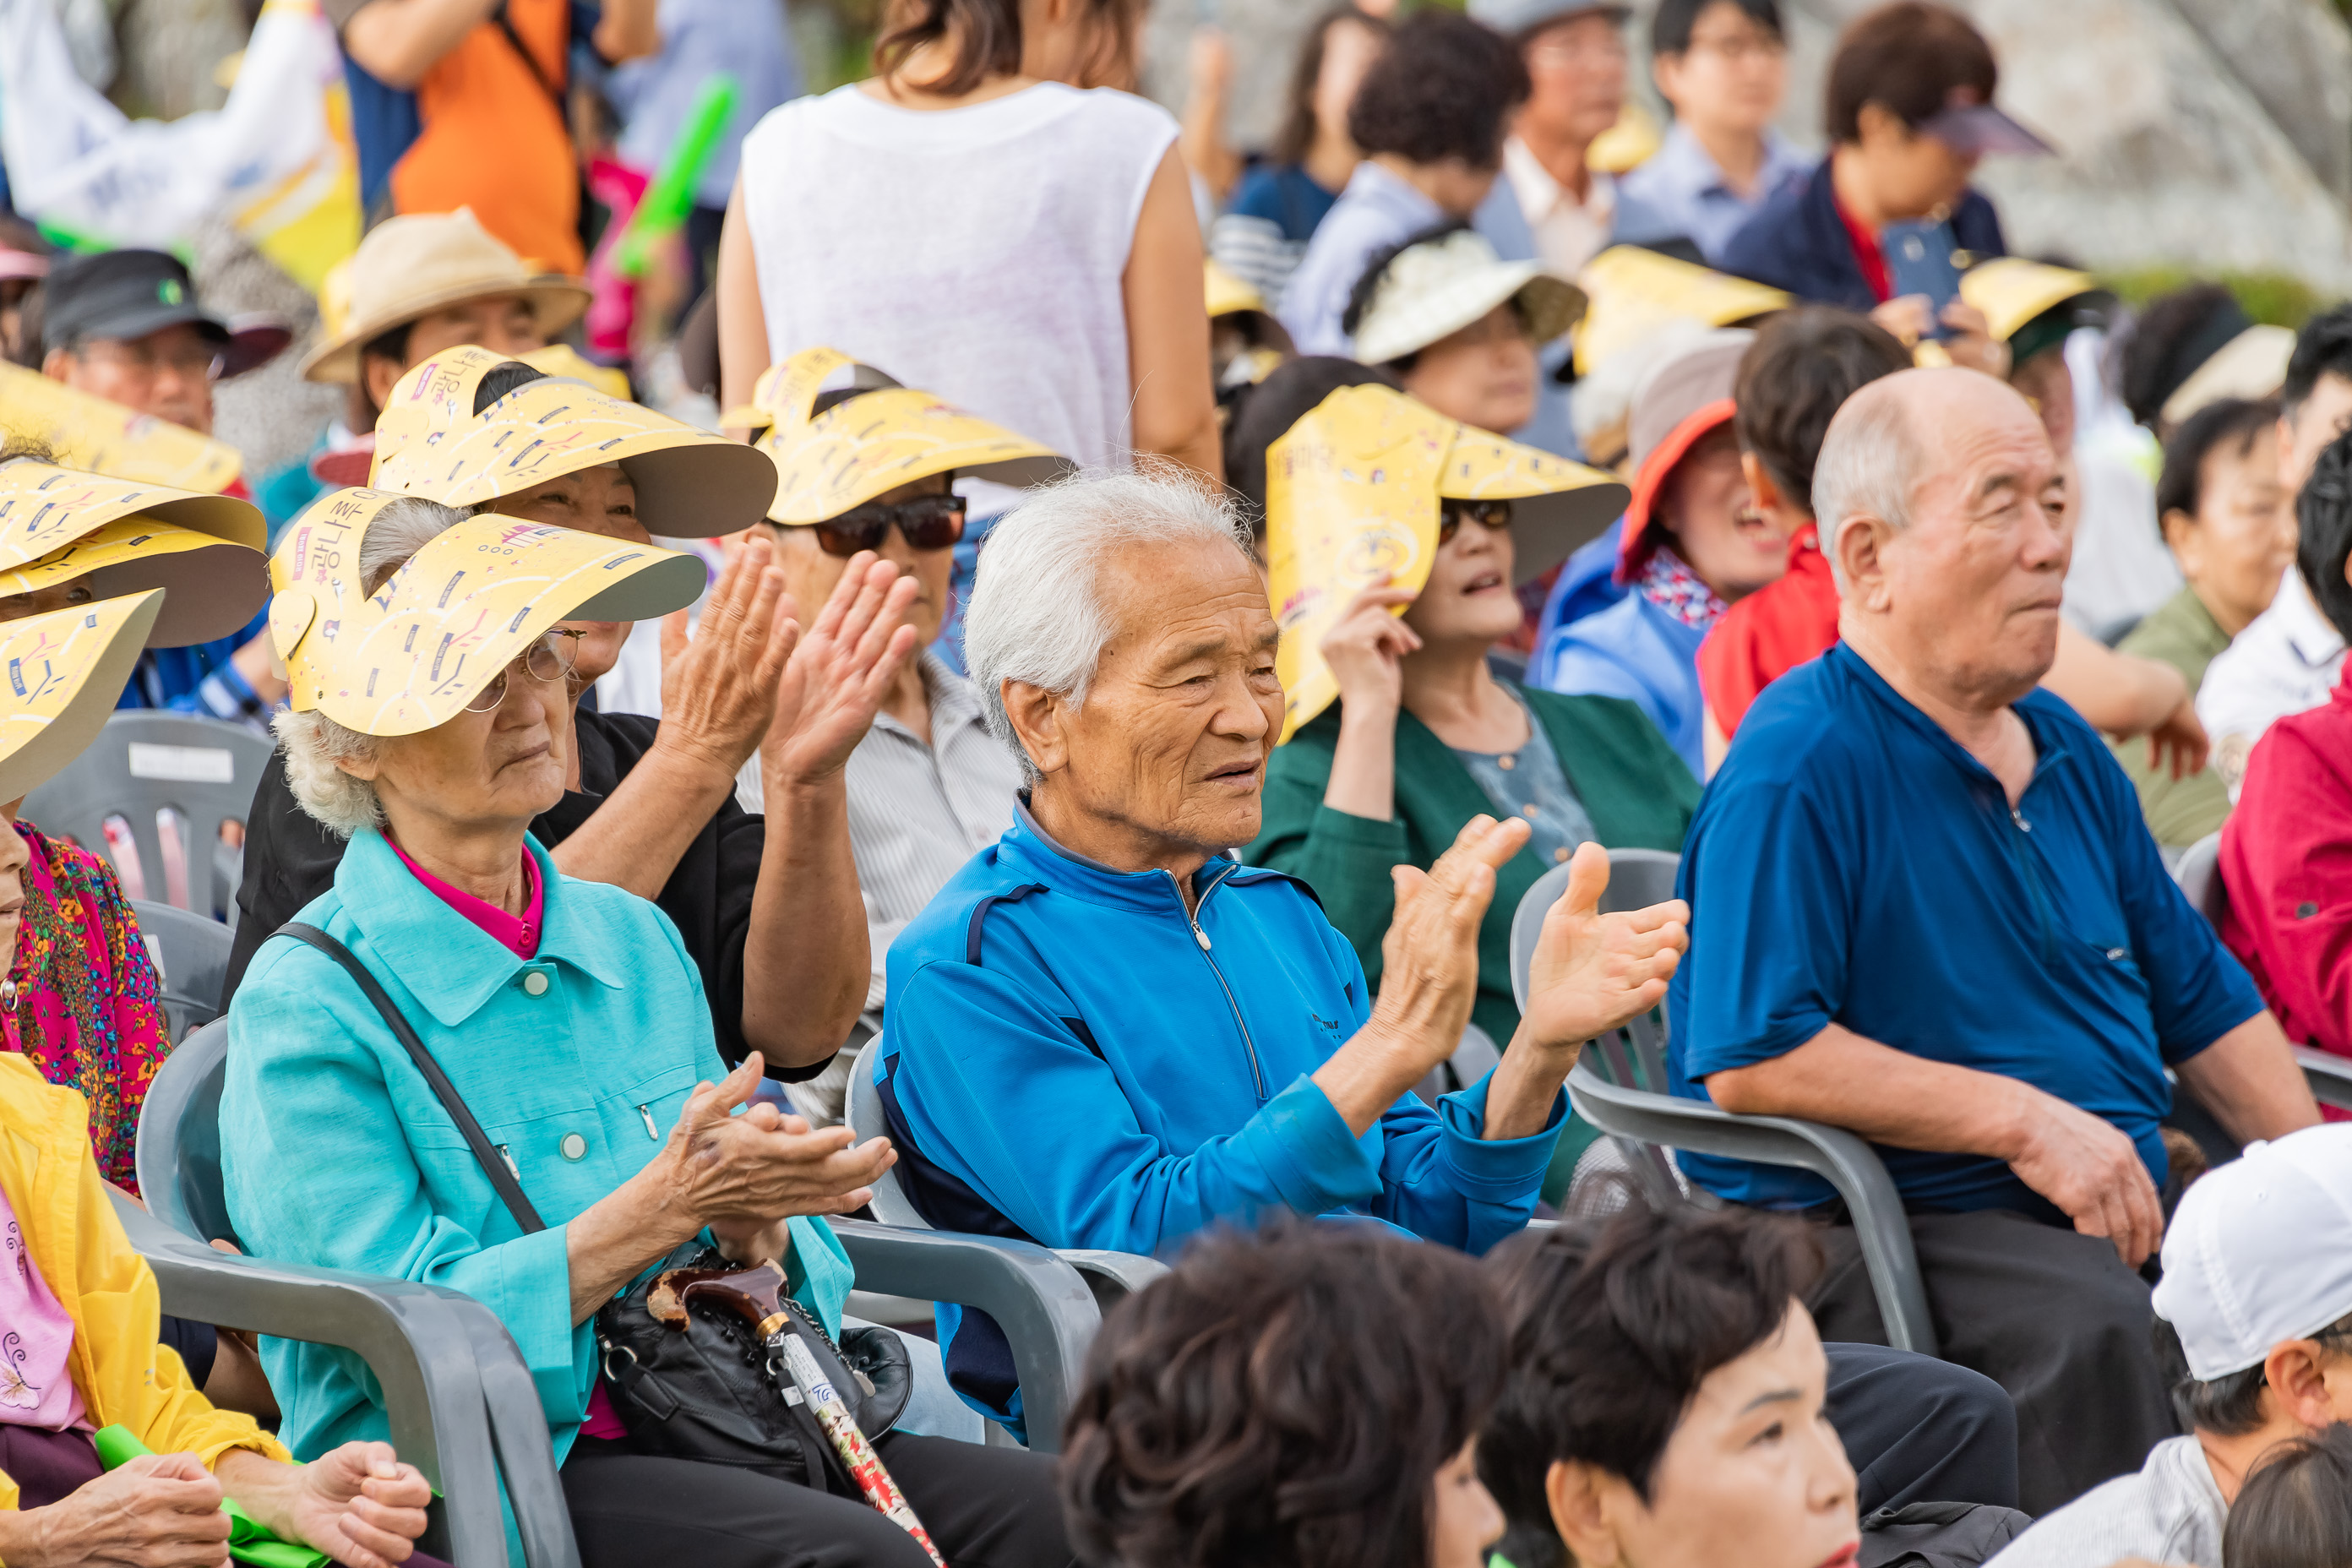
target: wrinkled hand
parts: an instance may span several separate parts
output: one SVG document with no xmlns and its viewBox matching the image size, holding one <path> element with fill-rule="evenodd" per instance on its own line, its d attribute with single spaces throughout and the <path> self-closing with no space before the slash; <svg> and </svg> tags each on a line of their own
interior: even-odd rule
<svg viewBox="0 0 2352 1568">
<path fill-rule="evenodd" d="M 713 1229 L 723 1240 L 750 1234 L 791 1215 L 849 1214 L 871 1200 L 871 1184 L 897 1162 L 888 1140 L 877 1137 L 852 1148 L 855 1135 L 846 1126 L 810 1131 L 802 1118 L 782 1116 L 771 1102 L 753 1103 L 739 1116 L 733 1112 L 751 1100 L 762 1077 L 763 1058 L 755 1050 L 719 1084 L 699 1083 L 681 1112 L 663 1152 L 664 1175 L 683 1211 Z"/>
<path fill-rule="evenodd" d="M 680 610 L 664 617 L 661 628 L 663 710 L 656 744 L 667 746 L 731 780 L 764 741 L 778 712 L 778 689 L 801 635 L 772 541 L 755 536 L 730 556 L 706 604 L 698 626 L 689 637 L 687 611 Z"/>
<path fill-rule="evenodd" d="M 291 1503 L 290 1534 L 350 1568 L 387 1568 L 407 1560 L 426 1525 L 432 1489 L 415 1466 L 401 1462 L 389 1443 L 355 1441 L 342 1445 L 301 1468 L 299 1487 Z"/>
<path fill-rule="evenodd" d="M 1950 333 L 1942 342 L 1954 364 L 2005 379 L 2011 368 L 2009 344 L 1993 337 L 1983 311 L 1957 297 L 1948 301 L 1939 318 Z"/>
<path fill-rule="evenodd" d="M 1425 873 L 1411 866 L 1394 867 L 1395 912 L 1383 940 L 1381 989 L 1366 1030 L 1375 1032 L 1386 1047 L 1414 1065 L 1415 1079 L 1449 1058 L 1458 1047 L 1478 989 L 1478 931 L 1494 893 L 1496 871 L 1525 846 L 1529 830 L 1524 820 L 1478 816 L 1465 824 L 1454 844 Z"/>
<path fill-rule="evenodd" d="M 919 589 L 914 579 L 866 551 L 853 557 L 829 600 L 793 651 L 778 689 L 774 722 L 762 752 L 763 785 L 772 792 L 782 785 L 816 783 L 839 773 L 869 728 L 901 666 L 913 651 L 917 633 L 903 618 Z"/>
<path fill-rule="evenodd" d="M 1659 1004 L 1687 945 L 1688 905 L 1678 899 L 1633 911 L 1602 914 L 1597 906 L 1609 883 L 1609 857 L 1598 843 L 1581 844 L 1571 860 L 1567 888 L 1544 918 L 1530 967 L 1528 1005 L 1524 1016 L 1528 1039 L 1543 1048 L 1573 1050 L 1644 1014 Z"/>
<path fill-rule="evenodd" d="M 2163 1220 L 2158 1195 L 2133 1141 L 2106 1121 L 2021 1083 L 2014 1087 L 2022 1099 L 2020 1152 L 2008 1162 L 2020 1179 L 2067 1214 L 2080 1234 L 2109 1237 L 2126 1266 L 2137 1270 L 2161 1243 Z"/>
<path fill-rule="evenodd" d="M 1417 597 L 1413 592 L 1390 586 L 1386 576 L 1358 594 L 1318 645 L 1338 684 L 1341 700 L 1349 712 L 1384 711 L 1392 715 L 1402 707 L 1402 659 L 1422 647 L 1422 638 L 1393 612 Z"/>
<path fill-rule="evenodd" d="M 229 1520 L 220 1510 L 224 1491 L 216 1479 L 194 1455 L 181 1454 L 139 1456 L 49 1506 L 29 1511 L 21 1521 L 34 1532 L 33 1550 L 9 1552 L 10 1568 L 75 1564 L 131 1565 L 135 1568 L 219 1568 L 228 1561 Z"/>
<path fill-rule="evenodd" d="M 2187 696 L 2148 735 L 2150 765 L 2160 770 L 2168 763 L 2172 778 L 2177 779 L 2203 771 L 2209 753 L 2209 739 L 2196 713 L 2193 696 Z"/>
</svg>

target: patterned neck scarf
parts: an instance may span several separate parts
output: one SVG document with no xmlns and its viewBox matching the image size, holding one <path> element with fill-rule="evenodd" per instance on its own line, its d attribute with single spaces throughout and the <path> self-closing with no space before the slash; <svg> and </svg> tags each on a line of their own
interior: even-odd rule
<svg viewBox="0 0 2352 1568">
<path fill-rule="evenodd" d="M 1669 547 L 1656 547 L 1634 584 L 1641 594 L 1685 625 L 1702 631 L 1711 628 L 1729 607 Z"/>
</svg>

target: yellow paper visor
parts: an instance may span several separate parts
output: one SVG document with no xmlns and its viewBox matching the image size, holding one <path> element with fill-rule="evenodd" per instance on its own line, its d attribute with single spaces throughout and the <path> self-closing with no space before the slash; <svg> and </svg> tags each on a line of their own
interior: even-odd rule
<svg viewBox="0 0 2352 1568">
<path fill-rule="evenodd" d="M 244 627 L 269 598 L 266 562 L 257 550 L 142 516 L 110 523 L 37 562 L 0 574 L 0 597 L 35 593 L 87 577 L 95 598 L 105 600 L 162 588 L 172 590 L 150 633 L 147 647 L 182 647 L 229 637 Z"/>
<path fill-rule="evenodd" d="M 144 646 L 166 595 L 153 592 L 72 607 L 0 625 L 0 800 L 17 800 L 46 782 L 89 747 L 111 713 Z"/>
<path fill-rule="evenodd" d="M 236 447 L 71 387 L 32 370 L 0 361 L 0 429 L 17 438 L 47 447 L 54 459 L 68 468 L 199 492 L 216 492 L 233 482 L 241 471 L 242 458 Z"/>
<path fill-rule="evenodd" d="M 895 388 L 865 393 L 800 427 L 782 424 L 760 447 L 774 459 L 778 484 L 767 515 L 779 524 L 802 525 L 824 521 L 907 484 L 946 472 L 1023 488 L 1051 481 L 1072 466 L 1049 449 L 915 389 Z"/>
<path fill-rule="evenodd" d="M 35 563 L 119 520 L 139 516 L 259 552 L 266 548 L 267 525 L 259 510 L 249 502 L 217 495 L 201 494 L 156 484 L 119 479 L 23 458 L 0 463 L 0 571 Z"/>
<path fill-rule="evenodd" d="M 1565 561 L 1576 549 L 1604 532 L 1630 501 L 1631 489 L 1614 476 L 1473 427 L 1461 426 L 1438 480 L 1438 495 L 1452 500 L 1510 500 L 1513 503 L 1514 584 L 1522 585 Z"/>
</svg>

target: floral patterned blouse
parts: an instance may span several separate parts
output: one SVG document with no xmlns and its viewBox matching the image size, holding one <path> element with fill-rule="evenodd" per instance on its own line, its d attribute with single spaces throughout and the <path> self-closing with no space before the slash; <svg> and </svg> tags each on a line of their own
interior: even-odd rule
<svg viewBox="0 0 2352 1568">
<path fill-rule="evenodd" d="M 171 1045 L 159 1001 L 158 975 L 115 875 L 101 859 L 68 841 L 49 839 L 30 824 L 16 825 L 31 851 L 24 879 L 25 900 L 12 968 L 0 984 L 0 1028 L 6 1048 L 28 1057 L 49 1082 L 79 1090 L 88 1103 L 92 1144 L 101 1175 L 135 1194 L 134 1140 L 142 1101 Z"/>
</svg>

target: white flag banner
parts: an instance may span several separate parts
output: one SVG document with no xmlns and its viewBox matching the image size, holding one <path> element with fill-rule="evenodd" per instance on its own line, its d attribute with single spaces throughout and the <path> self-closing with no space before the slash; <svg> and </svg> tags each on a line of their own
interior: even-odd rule
<svg viewBox="0 0 2352 1568">
<path fill-rule="evenodd" d="M 166 248 L 191 239 L 206 216 L 224 215 L 296 279 L 315 290 L 327 269 L 356 247 L 360 218 L 348 98 L 335 34 L 314 0 L 267 0 L 224 108 L 168 121 L 130 120 L 76 73 L 50 0 L 0 0 L 0 151 L 17 210 L 75 235 L 114 246 Z"/>
</svg>

